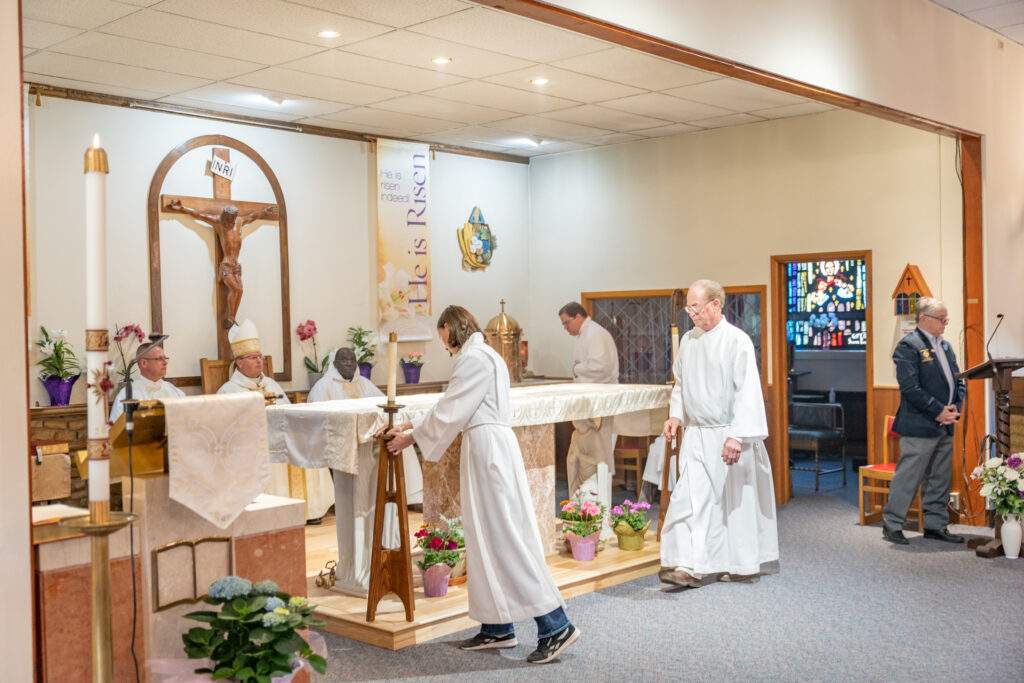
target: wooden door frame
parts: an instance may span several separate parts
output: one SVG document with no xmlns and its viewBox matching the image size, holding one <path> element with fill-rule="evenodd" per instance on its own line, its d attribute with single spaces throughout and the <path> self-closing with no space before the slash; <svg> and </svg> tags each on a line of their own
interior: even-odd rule
<svg viewBox="0 0 1024 683">
<path fill-rule="evenodd" d="M 777 446 L 771 454 L 773 476 L 775 480 L 777 501 L 782 505 L 791 498 L 791 480 L 789 462 L 787 381 L 784 373 L 788 371 L 788 347 L 786 337 L 787 307 L 786 264 L 793 262 L 810 262 L 828 260 L 861 259 L 865 260 L 867 281 L 866 296 L 866 342 L 865 357 L 867 453 L 874 453 L 874 396 L 873 339 L 874 323 L 872 319 L 874 290 L 872 250 L 847 250 L 841 251 L 778 255 L 770 257 L 771 307 L 771 343 L 773 386 L 774 424 L 769 427 L 769 432 L 775 435 Z"/>
</svg>

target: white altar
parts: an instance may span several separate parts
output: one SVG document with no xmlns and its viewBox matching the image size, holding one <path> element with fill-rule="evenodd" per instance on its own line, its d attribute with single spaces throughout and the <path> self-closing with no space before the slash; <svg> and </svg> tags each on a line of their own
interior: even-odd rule
<svg viewBox="0 0 1024 683">
<path fill-rule="evenodd" d="M 625 385 L 566 383 L 511 388 L 512 426 L 519 439 L 546 553 L 556 553 L 554 434 L 554 423 L 591 418 L 620 416 L 633 413 L 663 412 L 669 404 L 670 387 L 666 385 Z M 271 406 L 267 409 L 271 458 L 272 462 L 287 462 L 302 467 L 329 467 L 344 473 L 358 475 L 357 454 L 360 445 L 369 443 L 386 421 L 380 406 L 384 399 L 377 397 L 350 400 Z M 424 517 L 429 521 L 437 520 L 440 515 L 454 516 L 459 514 L 459 455 L 460 439 L 456 440 L 438 463 L 424 463 Z M 429 412 L 442 394 L 401 395 L 398 399 L 403 406 L 396 420 L 415 422 Z"/>
</svg>

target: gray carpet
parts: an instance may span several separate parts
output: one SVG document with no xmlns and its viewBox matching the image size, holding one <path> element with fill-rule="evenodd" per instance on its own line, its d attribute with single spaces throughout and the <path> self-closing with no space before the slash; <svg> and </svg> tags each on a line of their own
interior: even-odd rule
<svg viewBox="0 0 1024 683">
<path fill-rule="evenodd" d="M 520 647 L 500 652 L 463 653 L 452 642 L 472 635 L 474 630 L 397 652 L 386 651 L 328 634 L 330 670 L 326 680 L 341 681 L 407 679 L 450 680 L 610 681 L 723 680 L 844 681 L 1024 680 L 1020 654 L 1024 648 L 1024 560 L 984 560 L 961 547 L 924 539 L 909 531 L 910 547 L 897 547 L 880 540 L 880 529 L 858 527 L 855 510 L 842 495 L 799 495 L 780 512 L 781 572 L 752 584 L 718 584 L 695 590 L 669 592 L 653 576 L 568 601 L 568 613 L 583 635 L 558 662 L 537 667 L 523 661 L 536 644 L 533 621 L 517 625 Z"/>
</svg>

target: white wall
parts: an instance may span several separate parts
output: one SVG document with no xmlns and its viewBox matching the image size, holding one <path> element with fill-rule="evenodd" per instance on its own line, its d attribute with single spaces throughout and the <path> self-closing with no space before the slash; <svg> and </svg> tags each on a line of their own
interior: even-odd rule
<svg viewBox="0 0 1024 683">
<path fill-rule="evenodd" d="M 288 211 L 293 382 L 284 388 L 306 389 L 307 379 L 294 327 L 309 317 L 319 323 L 321 352 L 342 342 L 349 325 L 375 326 L 376 206 L 372 188 L 376 162 L 365 143 L 144 111 L 47 98 L 41 108 L 31 107 L 30 162 L 30 210 L 32 217 L 32 336 L 40 325 L 67 329 L 76 348 L 81 351 L 84 333 L 83 261 L 81 153 L 97 130 L 110 157 L 108 216 L 109 322 L 140 322 L 150 330 L 148 243 L 146 221 L 147 190 L 156 167 L 169 151 L 197 134 L 225 134 L 247 143 L 264 157 L 281 182 Z M 486 323 L 504 295 L 515 312 L 517 292 L 525 320 L 527 165 L 440 154 L 432 163 L 431 204 L 435 315 L 446 303 L 465 303 Z M 198 358 L 216 356 L 213 286 L 215 271 L 212 231 L 185 217 L 161 220 L 162 283 L 164 322 L 172 375 L 198 375 Z M 281 368 L 280 306 L 276 223 L 260 222 L 249 227 L 241 255 L 246 290 L 238 316 L 256 321 L 265 349 Z M 484 273 L 462 273 L 455 233 L 477 203 L 501 241 L 493 267 Z M 202 147 L 182 157 L 166 178 L 163 193 L 210 197 L 212 181 L 202 173 L 211 149 Z M 231 152 L 240 167 L 232 191 L 236 199 L 273 202 L 272 190 L 256 166 L 236 150 Z M 428 353 L 424 379 L 447 377 L 450 361 L 435 343 L 403 345 L 403 351 L 426 348 Z M 32 399 L 47 406 L 46 394 L 32 374 Z M 80 381 L 72 400 L 82 402 L 85 390 Z M 383 381 L 384 371 L 378 366 L 373 379 Z"/>
<path fill-rule="evenodd" d="M 961 197 L 954 170 L 955 147 L 950 139 L 847 111 L 834 111 L 816 115 L 771 121 L 533 159 L 531 166 L 531 353 L 537 371 L 551 374 L 568 372 L 572 339 L 557 325 L 556 310 L 585 291 L 620 290 L 685 287 L 696 278 L 709 277 L 728 285 L 768 285 L 771 255 L 867 249 L 873 250 L 875 384 L 895 384 L 890 354 L 898 334 L 889 296 L 907 261 L 919 265 L 935 296 L 948 299 L 952 321 L 947 338 L 958 340 L 962 326 Z"/>
<path fill-rule="evenodd" d="M 1024 56 L 1023 47 L 928 0 L 782 0 L 751 3 L 745 0 L 637 0 L 625 3 L 614 0 L 553 0 L 552 4 L 793 79 L 971 130 L 983 134 L 983 195 L 987 329 L 991 331 L 997 311 L 1008 315 L 992 347 L 993 355 L 1019 355 L 1024 352 L 1024 308 L 1019 301 L 1020 284 L 1024 281 L 1024 202 Z"/>
<path fill-rule="evenodd" d="M 26 365 L 24 314 L 24 240 L 22 168 L 22 104 L 20 19 L 18 2 L 0 3 L 0 155 L 5 161 L 0 167 L 0 275 L 0 318 L 6 322 L 0 328 L 0 383 L 4 388 L 4 397 L 0 404 L 0 451 L 4 472 L 0 480 L 0 542 L 4 555 L 0 584 L 7 616 L 0 627 L 0 657 L 5 681 L 32 681 L 33 663 L 32 604 L 28 465 Z"/>
</svg>

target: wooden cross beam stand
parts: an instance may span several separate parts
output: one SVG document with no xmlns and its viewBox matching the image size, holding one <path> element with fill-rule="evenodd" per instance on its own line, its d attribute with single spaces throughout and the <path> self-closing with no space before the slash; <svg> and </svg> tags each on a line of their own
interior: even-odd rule
<svg viewBox="0 0 1024 683">
<path fill-rule="evenodd" d="M 232 358 L 227 331 L 234 323 L 243 292 L 242 275 L 239 259 L 243 238 L 242 231 L 243 227 L 257 220 L 279 220 L 279 208 L 277 204 L 233 200 L 231 196 L 231 179 L 211 172 L 213 183 L 213 198 L 170 195 L 160 195 L 160 211 L 187 215 L 210 226 L 217 235 L 216 258 L 218 265 L 216 306 L 218 323 L 217 327 L 218 349 L 219 358 L 225 360 Z M 229 163 L 231 150 L 225 148 L 213 148 L 213 159 Z"/>
</svg>

